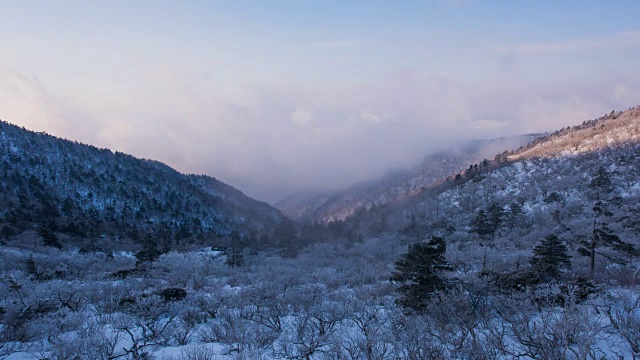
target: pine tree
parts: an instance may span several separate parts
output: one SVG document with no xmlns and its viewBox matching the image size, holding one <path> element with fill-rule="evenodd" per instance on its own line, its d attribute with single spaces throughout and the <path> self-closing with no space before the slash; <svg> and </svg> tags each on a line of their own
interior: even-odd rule
<svg viewBox="0 0 640 360">
<path fill-rule="evenodd" d="M 497 232 L 501 225 L 505 214 L 504 210 L 498 203 L 494 203 L 489 207 L 487 215 L 487 219 L 493 231 L 493 233 Z"/>
<path fill-rule="evenodd" d="M 143 245 L 143 249 L 135 254 L 136 260 L 136 267 L 146 262 L 152 262 L 156 260 L 162 254 L 158 249 L 158 245 L 152 233 L 147 233 Z"/>
<path fill-rule="evenodd" d="M 495 233 L 495 228 L 486 212 L 484 210 L 480 210 L 474 219 L 472 223 L 472 227 L 471 232 L 479 235 L 484 238 L 491 236 Z"/>
<path fill-rule="evenodd" d="M 37 266 L 33 256 L 31 256 L 24 262 L 27 274 L 31 275 L 32 276 L 37 279 L 41 276 L 40 275 L 37 269 Z"/>
<path fill-rule="evenodd" d="M 538 245 L 533 248 L 533 255 L 530 261 L 533 268 L 545 277 L 557 279 L 561 276 L 563 269 L 571 269 L 571 264 L 570 257 L 567 252 L 567 248 L 563 241 L 553 234 L 550 234 Z"/>
<path fill-rule="evenodd" d="M 515 201 L 509 205 L 509 210 L 507 216 L 508 225 L 510 230 L 513 231 L 517 227 L 525 225 L 524 216 L 525 214 L 523 210 L 522 206 L 519 202 Z"/>
<path fill-rule="evenodd" d="M 238 267 L 242 266 L 245 262 L 244 255 L 244 249 L 246 245 L 244 241 L 238 233 L 234 231 L 230 234 L 229 239 L 230 243 L 226 250 L 227 259 L 225 263 L 230 267 Z"/>
<path fill-rule="evenodd" d="M 444 239 L 433 235 L 431 239 L 428 243 L 423 242 L 415 243 L 410 245 L 407 253 L 403 255 L 395 264 L 396 271 L 392 276 L 391 280 L 401 283 L 397 290 L 402 294 L 397 300 L 398 304 L 406 308 L 417 311 L 423 310 L 431 296 L 447 287 L 447 282 L 442 273 L 445 271 L 453 271 L 453 266 L 445 259 L 446 245 Z"/>
<path fill-rule="evenodd" d="M 62 245 L 59 241 L 58 237 L 53 231 L 51 225 L 43 225 L 38 232 L 39 236 L 43 239 L 43 245 L 53 247 L 60 249 L 62 249 Z"/>
<path fill-rule="evenodd" d="M 599 200 L 603 197 L 608 196 L 613 190 L 610 174 L 604 167 L 600 167 L 595 174 L 590 182 L 589 187 L 596 199 Z"/>
<path fill-rule="evenodd" d="M 595 266 L 596 254 L 599 254 L 610 260 L 614 261 L 618 263 L 623 263 L 623 261 L 604 254 L 598 251 L 598 248 L 604 247 L 608 247 L 614 251 L 621 252 L 627 255 L 633 255 L 637 254 L 637 249 L 631 244 L 624 241 L 609 228 L 607 223 L 601 219 L 613 216 L 611 212 L 606 209 L 606 204 L 602 201 L 597 201 L 593 208 L 594 217 L 593 222 L 592 232 L 590 240 L 584 241 L 582 245 L 578 250 L 579 254 L 590 257 L 590 273 L 592 277 L 595 272 Z"/>
<path fill-rule="evenodd" d="M 623 263 L 623 261 L 598 251 L 598 248 L 604 247 L 608 247 L 612 250 L 623 253 L 627 255 L 633 255 L 637 254 L 637 249 L 631 244 L 624 241 L 609 228 L 607 223 L 603 219 L 612 217 L 614 214 L 607 209 L 610 204 L 615 203 L 621 199 L 613 195 L 614 189 L 609 172 L 604 167 L 600 167 L 594 175 L 589 185 L 592 194 L 596 201 L 593 207 L 593 225 L 590 239 L 583 241 L 582 246 L 578 249 L 578 253 L 582 255 L 590 257 L 590 273 L 593 278 L 595 270 L 596 253 L 612 261 L 619 263 Z"/>
</svg>

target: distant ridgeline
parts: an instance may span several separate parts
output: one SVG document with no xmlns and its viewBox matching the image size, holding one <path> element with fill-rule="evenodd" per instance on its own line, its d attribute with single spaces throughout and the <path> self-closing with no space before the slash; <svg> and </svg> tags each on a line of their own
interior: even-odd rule
<svg viewBox="0 0 640 360">
<path fill-rule="evenodd" d="M 379 179 L 369 181 L 354 185 L 346 189 L 330 193 L 318 194 L 310 194 L 300 193 L 289 196 L 274 205 L 290 218 L 300 222 L 315 222 L 326 223 L 343 220 L 362 210 L 380 206 L 412 196 L 440 180 L 464 170 L 468 166 L 480 162 L 484 159 L 494 157 L 496 153 L 506 150 L 515 149 L 530 142 L 542 134 L 527 134 L 523 135 L 486 140 L 475 140 L 452 146 L 427 156 L 419 163 L 410 168 L 388 174 Z"/>
<path fill-rule="evenodd" d="M 476 182 L 481 181 L 486 174 L 500 167 L 508 166 L 513 163 L 530 159 L 547 159 L 557 157 L 575 157 L 582 154 L 593 153 L 604 150 L 624 147 L 630 145 L 634 145 L 640 142 L 640 107 L 633 107 L 625 111 L 613 111 L 609 114 L 596 119 L 584 121 L 582 124 L 571 127 L 569 126 L 543 136 L 538 136 L 528 144 L 515 150 L 506 150 L 496 155 L 492 161 L 486 159 L 447 179 L 454 180 L 454 185 L 460 185 L 466 181 L 472 180 Z M 442 186 L 438 187 L 435 191 L 441 191 L 451 186 L 445 182 Z"/>
<path fill-rule="evenodd" d="M 522 257 L 528 257 L 536 243 L 551 235 L 557 236 L 569 244 L 575 256 L 587 254 L 597 263 L 604 264 L 601 257 L 618 260 L 640 249 L 640 183 L 637 178 L 640 165 L 640 108 L 632 108 L 623 112 L 615 112 L 595 120 L 586 121 L 580 125 L 556 131 L 514 151 L 505 151 L 495 156 L 493 160 L 484 160 L 464 170 L 433 183 L 411 196 L 357 211 L 347 218 L 326 223 L 310 223 L 301 227 L 303 239 L 307 241 L 334 241 L 355 242 L 372 237 L 390 236 L 409 242 L 428 240 L 433 235 L 442 237 L 450 244 L 461 244 L 459 251 L 473 251 L 484 246 L 495 246 L 496 256 L 519 252 Z M 588 252 L 584 252 L 584 242 L 592 241 Z M 603 231 L 599 239 L 593 240 L 598 231 Z M 619 238 L 618 242 L 612 240 L 614 235 Z"/>
<path fill-rule="evenodd" d="M 612 146 L 619 146 L 640 141 L 640 107 L 634 107 L 624 111 L 613 111 L 609 114 L 596 119 L 585 121 L 579 125 L 563 128 L 553 133 L 535 140 L 527 146 L 510 153 L 506 152 L 502 154 L 503 159 L 507 159 L 512 161 L 538 157 L 548 157 L 564 155 L 575 155 L 595 151 Z"/>
<path fill-rule="evenodd" d="M 277 210 L 264 203 L 249 198 L 234 188 L 208 176 L 182 174 L 160 162 L 135 158 L 129 155 L 61 139 L 42 133 L 35 133 L 0 120 L 0 240 L 16 239 L 31 234 L 34 242 L 42 241 L 46 244 L 56 246 L 69 243 L 81 244 L 89 240 L 102 240 L 103 244 L 125 245 L 151 239 L 166 247 L 191 243 L 219 245 L 223 242 L 244 242 L 248 246 L 288 246 L 293 239 L 284 235 L 291 233 L 289 221 Z"/>
</svg>

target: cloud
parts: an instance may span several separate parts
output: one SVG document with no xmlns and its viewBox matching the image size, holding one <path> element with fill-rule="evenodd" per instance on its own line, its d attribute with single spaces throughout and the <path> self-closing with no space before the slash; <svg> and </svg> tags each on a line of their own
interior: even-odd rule
<svg viewBox="0 0 640 360">
<path fill-rule="evenodd" d="M 360 119 L 365 122 L 375 124 L 380 124 L 382 121 L 381 117 L 368 111 L 364 110 L 360 113 Z"/>
<path fill-rule="evenodd" d="M 240 188 L 261 199 L 276 201 L 291 192 L 307 189 L 325 190 L 339 188 L 386 173 L 390 169 L 411 165 L 429 152 L 456 138 L 470 117 L 465 95 L 446 79 L 420 78 L 412 74 L 389 74 L 369 82 L 339 86 L 311 86 L 304 90 L 292 84 L 237 84 L 239 90 L 229 93 L 227 87 L 205 82 L 178 69 L 149 67 L 134 81 L 116 89 L 119 95 L 89 101 L 63 101 L 47 92 L 45 87 L 15 71 L 2 70 L 0 89 L 0 107 L 3 118 L 35 130 L 44 131 L 99 146 L 165 162 L 183 172 L 207 173 Z"/>
<path fill-rule="evenodd" d="M 89 119 L 82 121 L 84 114 L 80 109 L 55 96 L 34 76 L 28 76 L 9 66 L 0 64 L 0 116 L 3 120 L 22 125 L 30 129 L 36 129 L 71 138 L 86 138 L 91 132 L 93 125 Z M 95 140 L 95 137 L 88 136 L 90 140 Z"/>
<path fill-rule="evenodd" d="M 147 66 L 133 81 L 113 87 L 114 93 L 103 97 L 58 97 L 36 78 L 7 67 L 0 67 L 0 118 L 36 130 L 165 162 L 183 172 L 210 174 L 260 199 L 274 202 L 291 193 L 302 190 L 333 190 L 382 175 L 390 170 L 410 166 L 432 151 L 443 149 L 470 138 L 501 136 L 505 134 L 553 130 L 604 114 L 638 96 L 638 82 L 629 77 L 623 82 L 605 82 L 592 85 L 548 83 L 541 87 L 519 86 L 500 81 L 474 88 L 442 77 L 422 76 L 409 71 L 389 73 L 367 81 L 337 85 L 307 85 L 302 87 L 294 83 L 265 84 L 236 82 L 232 85 L 207 81 L 180 68 Z"/>
<path fill-rule="evenodd" d="M 518 60 L 516 56 L 513 51 L 509 51 L 501 55 L 500 60 L 500 64 L 502 65 L 502 69 L 505 69 L 510 70 L 515 68 L 518 63 Z"/>
<path fill-rule="evenodd" d="M 596 51 L 601 51 L 609 49 L 640 45 L 640 30 L 633 32 L 624 32 L 613 35 L 593 38 L 567 41 L 540 43 L 521 44 L 510 46 L 505 46 L 495 47 L 493 51 L 506 57 L 515 56 L 512 54 L 535 54 L 544 55 Z"/>
<path fill-rule="evenodd" d="M 490 120 L 477 120 L 472 122 L 471 121 L 470 127 L 471 129 L 483 131 L 492 131 L 499 130 L 505 127 L 508 124 L 504 121 Z"/>
<path fill-rule="evenodd" d="M 323 48 L 344 48 L 351 47 L 355 45 L 353 42 L 349 41 L 330 41 L 328 42 L 324 42 L 312 43 L 311 45 L 312 47 Z"/>
<path fill-rule="evenodd" d="M 518 121 L 521 132 L 525 133 L 530 132 L 541 132 L 558 129 L 570 125 L 576 125 L 586 120 L 592 119 L 599 115 L 605 114 L 612 109 L 607 104 L 601 101 L 584 99 L 577 95 L 560 98 L 545 98 L 537 96 L 532 96 L 525 99 L 520 108 L 518 116 Z"/>
<path fill-rule="evenodd" d="M 616 85 L 610 98 L 613 101 L 623 107 L 629 107 L 634 106 L 640 104 L 640 86 L 637 84 L 634 85 L 625 83 L 621 83 Z"/>
<path fill-rule="evenodd" d="M 303 108 L 298 108 L 300 109 L 297 109 L 292 113 L 290 117 L 291 123 L 292 123 L 297 126 L 303 126 L 310 122 L 313 118 L 313 114 L 308 110 Z"/>
</svg>

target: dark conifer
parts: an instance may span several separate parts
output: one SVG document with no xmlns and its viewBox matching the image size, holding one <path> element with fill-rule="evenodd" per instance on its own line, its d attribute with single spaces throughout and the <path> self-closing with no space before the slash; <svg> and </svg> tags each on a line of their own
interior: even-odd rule
<svg viewBox="0 0 640 360">
<path fill-rule="evenodd" d="M 556 279 L 561 277 L 563 269 L 571 269 L 571 264 L 570 257 L 567 252 L 567 248 L 563 241 L 556 236 L 552 234 L 545 237 L 545 239 L 533 249 L 533 255 L 530 261 L 533 268 L 547 278 Z"/>
<path fill-rule="evenodd" d="M 502 223 L 505 213 L 503 208 L 497 203 L 493 203 L 488 210 L 487 218 L 489 225 L 492 229 L 494 234 L 499 229 Z"/>
<path fill-rule="evenodd" d="M 474 219 L 472 223 L 472 227 L 471 232 L 479 235 L 484 238 L 492 236 L 495 232 L 495 228 L 491 222 L 487 214 L 484 210 L 480 210 Z"/>
<path fill-rule="evenodd" d="M 397 303 L 406 308 L 417 311 L 423 310 L 431 296 L 447 287 L 447 282 L 443 275 L 443 271 L 453 271 L 453 266 L 445 259 L 446 245 L 444 239 L 433 235 L 429 243 L 421 242 L 409 245 L 409 250 L 395 264 L 396 271 L 392 276 L 391 280 L 402 284 L 397 290 L 403 295 L 397 299 Z"/>
</svg>

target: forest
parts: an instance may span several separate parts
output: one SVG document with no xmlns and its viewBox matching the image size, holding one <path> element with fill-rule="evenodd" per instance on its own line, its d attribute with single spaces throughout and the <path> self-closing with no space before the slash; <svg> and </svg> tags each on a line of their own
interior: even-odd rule
<svg viewBox="0 0 640 360">
<path fill-rule="evenodd" d="M 0 358 L 13 359 L 521 359 L 634 359 L 640 356 L 640 294 L 638 286 L 640 231 L 640 142 L 627 140 L 579 151 L 562 144 L 556 155 L 544 157 L 540 149 L 564 135 L 583 145 L 586 131 L 605 129 L 618 114 L 573 129 L 567 129 L 520 150 L 472 165 L 411 197 L 358 210 L 344 221 L 312 222 L 277 227 L 269 236 L 284 236 L 296 246 L 230 246 L 231 235 L 213 237 L 178 246 L 174 237 L 167 247 L 151 231 L 126 248 L 96 234 L 94 247 L 51 230 L 25 226 L 23 233 L 3 232 L 0 250 Z M 253 238 L 247 233 L 233 235 L 245 242 Z M 536 147 L 536 156 L 518 156 Z"/>
</svg>

